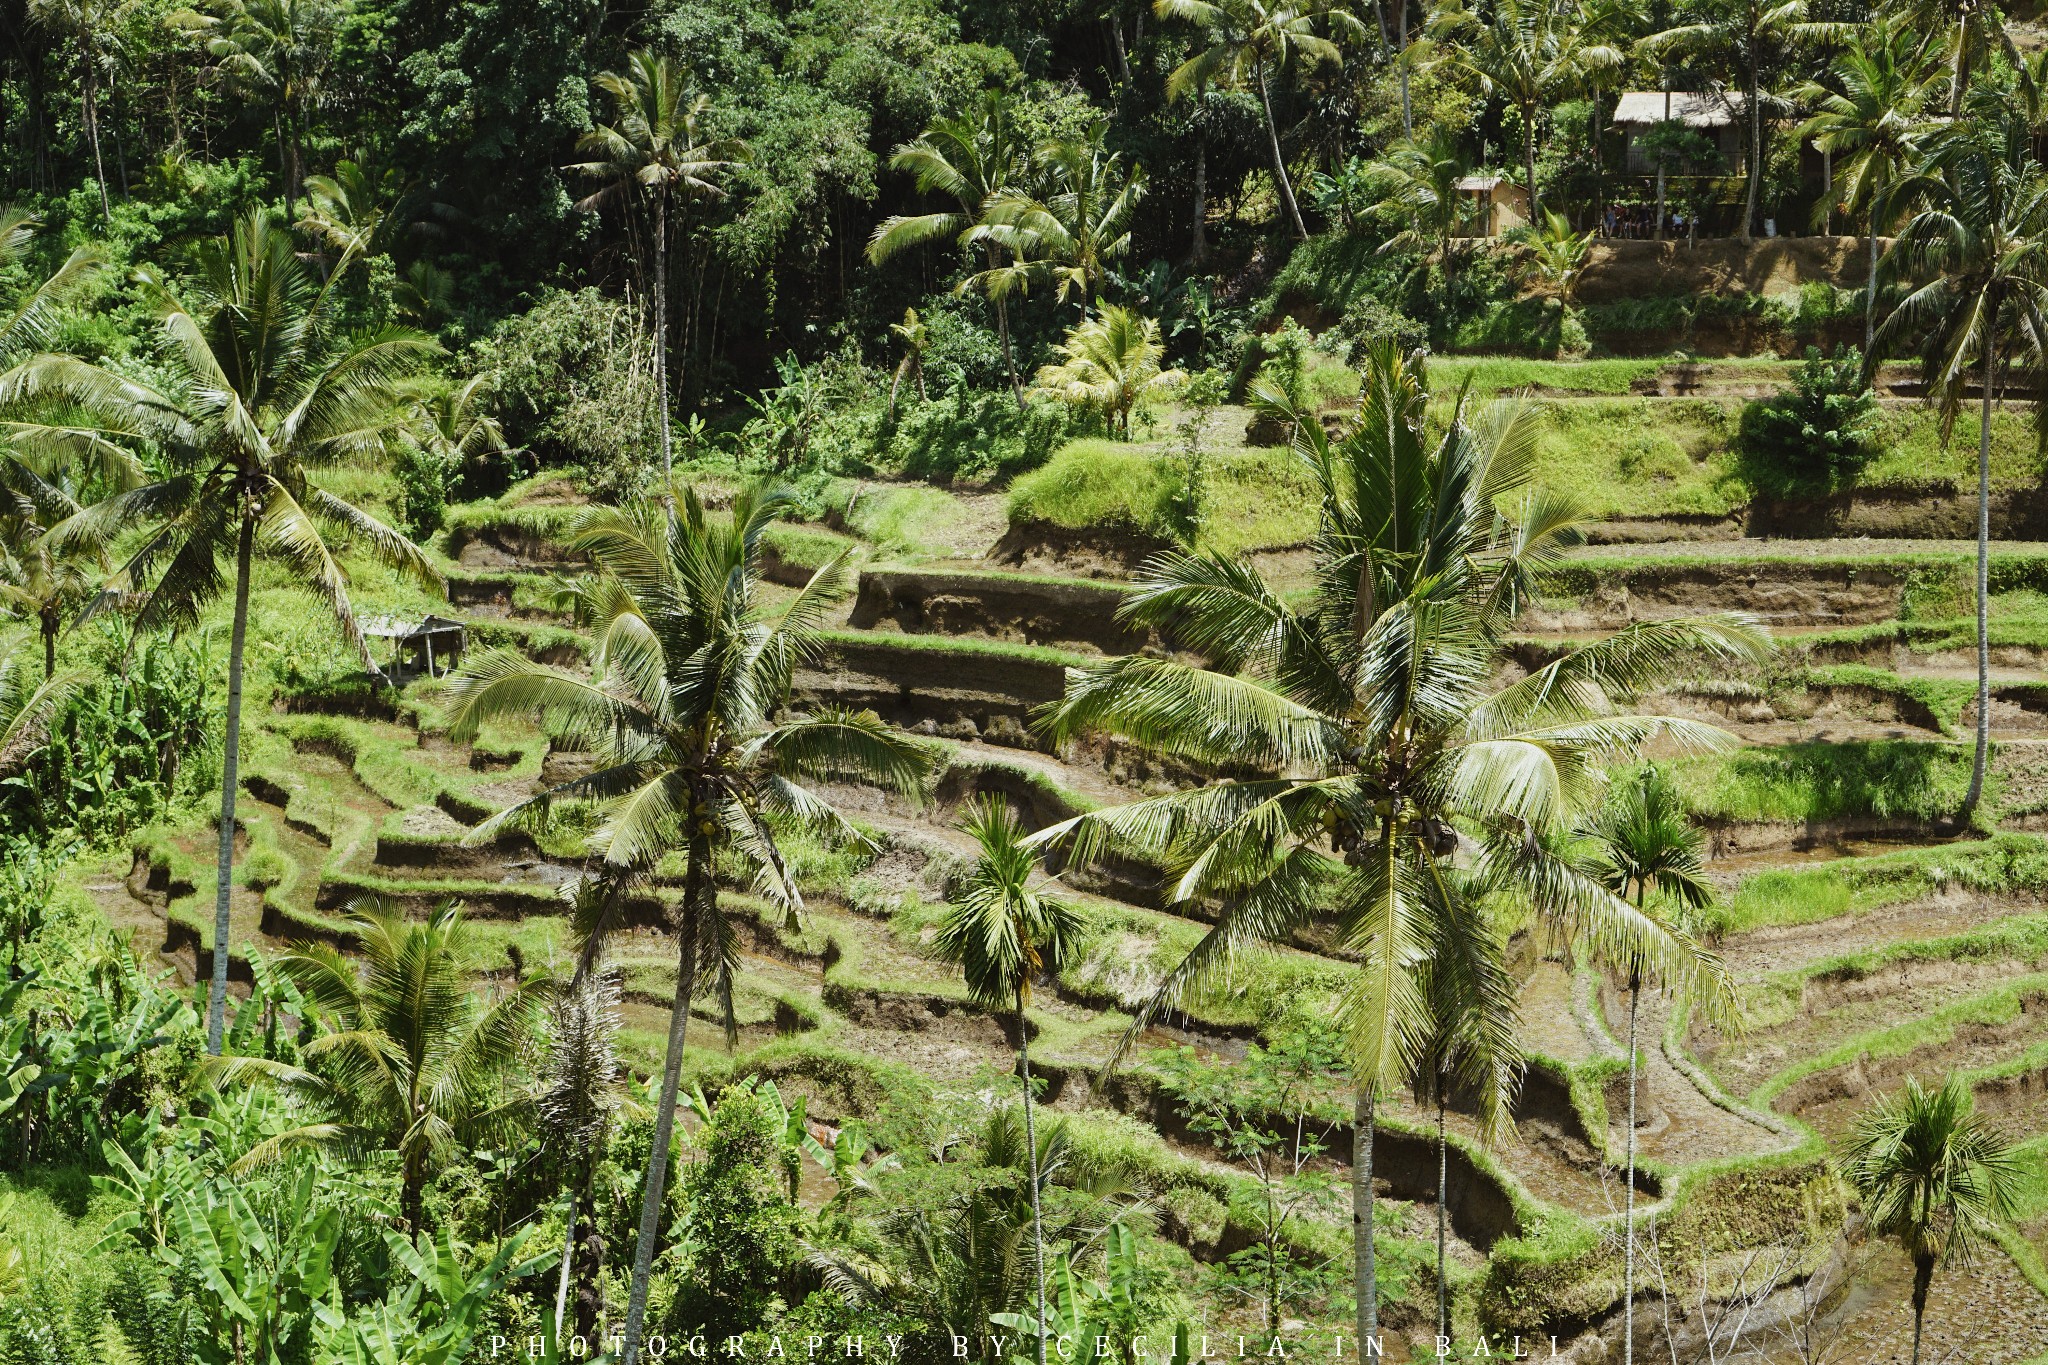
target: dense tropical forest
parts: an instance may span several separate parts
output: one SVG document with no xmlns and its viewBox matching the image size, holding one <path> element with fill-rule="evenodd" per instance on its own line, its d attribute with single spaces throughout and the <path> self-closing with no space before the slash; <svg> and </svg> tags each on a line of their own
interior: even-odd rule
<svg viewBox="0 0 2048 1365">
<path fill-rule="evenodd" d="M 0 0 L 0 1365 L 441 1365 L 496 1359 L 1299 1360 L 2048 1364 L 2048 527 L 2048 28 L 1985 0 L 685 0 L 620 10 L 594 0 Z"/>
</svg>

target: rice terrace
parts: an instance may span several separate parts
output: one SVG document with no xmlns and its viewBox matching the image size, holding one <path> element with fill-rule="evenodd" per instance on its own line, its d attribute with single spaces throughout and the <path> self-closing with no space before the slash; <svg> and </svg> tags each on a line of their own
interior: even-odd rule
<svg viewBox="0 0 2048 1365">
<path fill-rule="evenodd" d="M 1324 1361 L 1567 1360 L 1587 1365 L 2048 1365 L 2048 170 L 2048 31 L 2026 6 L 1847 1 L 815 0 L 437 6 L 390 0 L 0 0 L 0 1347 L 0 1365 L 444 1365 L 487 1360 Z"/>
</svg>

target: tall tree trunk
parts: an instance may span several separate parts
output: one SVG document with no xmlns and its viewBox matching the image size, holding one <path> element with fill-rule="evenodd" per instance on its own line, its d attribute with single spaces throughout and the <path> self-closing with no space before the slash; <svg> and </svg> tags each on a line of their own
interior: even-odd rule
<svg viewBox="0 0 2048 1365">
<path fill-rule="evenodd" d="M 110 229 L 111 219 L 102 154 L 98 113 L 96 71 L 93 63 L 89 37 L 84 45 L 82 88 L 82 112 L 93 153 L 104 222 Z"/>
<path fill-rule="evenodd" d="M 1665 239 L 1667 208 L 1667 152 L 1660 148 L 1657 155 L 1656 192 L 1656 220 L 1654 228 L 1654 239 L 1661 242 Z M 1664 100 L 1663 121 L 1669 123 L 1671 116 L 1670 74 L 1667 68 L 1662 74 Z"/>
<path fill-rule="evenodd" d="M 1750 119 L 1750 166 L 1746 191 L 1745 214 L 1740 238 L 1746 245 L 1753 240 L 1753 229 L 1759 206 L 1762 173 L 1764 166 L 1761 109 L 1756 82 L 1752 80 L 1745 97 Z"/>
<path fill-rule="evenodd" d="M 561 1270 L 558 1281 L 552 1330 L 558 1341 L 569 1331 L 566 1322 L 567 1300 L 575 1242 L 576 1223 L 578 1208 L 578 1191 L 572 1187 L 564 1239 Z"/>
<path fill-rule="evenodd" d="M 1189 265 L 1200 265 L 1205 261 L 1208 253 L 1206 238 L 1206 141 L 1198 136 L 1193 188 L 1193 210 L 1191 218 L 1191 242 L 1188 260 Z"/>
<path fill-rule="evenodd" d="M 1438 1336 L 1449 1336 L 1449 1296 L 1447 1280 L 1447 1146 L 1444 1091 L 1449 1079 L 1440 1073 L 1438 1077 L 1437 1117 L 1439 1164 L 1437 1192 L 1437 1260 Z"/>
<path fill-rule="evenodd" d="M 655 339 L 654 367 L 663 475 L 663 499 L 672 504 L 672 460 L 667 361 L 668 340 L 666 314 L 667 238 L 666 215 L 668 190 L 665 184 L 656 189 L 656 240 L 654 246 L 656 281 L 653 304 Z"/>
<path fill-rule="evenodd" d="M 1408 0 L 1399 0 L 1396 24 L 1396 53 L 1397 75 L 1404 137 L 1412 140 L 1414 135 L 1409 71 L 1406 56 L 1408 49 Z"/>
<path fill-rule="evenodd" d="M 1112 5 L 1111 12 L 1106 19 L 1111 31 L 1113 48 L 1119 75 L 1119 94 L 1131 83 L 1131 73 L 1127 50 L 1121 26 L 1120 6 Z"/>
<path fill-rule="evenodd" d="M 1523 133 L 1526 182 L 1530 205 L 1530 222 L 1532 226 L 1540 222 L 1542 213 L 1535 168 L 1535 125 L 1537 112 L 1534 106 L 1523 108 Z"/>
<path fill-rule="evenodd" d="M 45 669 L 45 682 L 53 678 L 56 659 L 56 645 L 59 628 L 59 622 L 56 616 L 54 607 L 46 607 L 41 614 L 40 627 L 44 649 Z"/>
<path fill-rule="evenodd" d="M 1286 213 L 1299 238 L 1305 241 L 1308 235 L 1285 166 L 1270 98 L 1263 62 L 1257 68 L 1257 84 L 1269 138 L 1270 149 L 1277 185 Z"/>
<path fill-rule="evenodd" d="M 1967 16 L 1959 13 L 1955 40 L 1948 114 L 1952 120 L 1960 117 L 1966 76 Z"/>
<path fill-rule="evenodd" d="M 1635 1187 L 1638 1065 L 1637 1026 L 1640 984 L 1640 977 L 1632 972 L 1630 980 L 1630 1000 L 1628 1034 L 1628 1072 L 1629 1094 L 1626 1139 L 1626 1176 L 1624 1322 L 1624 1365 L 1633 1365 L 1634 1324 L 1634 1269 Z M 1643 898 L 1638 894 L 1638 907 Z"/>
<path fill-rule="evenodd" d="M 717 894 L 711 882 L 709 837 L 697 833 L 691 837 L 678 956 L 678 973 L 664 1063 L 663 1080 L 646 1174 L 620 1357 L 622 1365 L 638 1365 L 653 1261 L 659 1236 L 688 1018 L 694 991 L 703 898 Z M 693 818 L 708 818 L 693 810 Z"/>
<path fill-rule="evenodd" d="M 1912 1347 L 1911 1365 L 1919 1365 L 1920 1361 L 1925 1309 L 1934 1266 L 1932 1256 L 1915 1256 L 1915 1272 L 1911 1295 L 1911 1301 L 1914 1314 L 1914 1329 Z"/>
<path fill-rule="evenodd" d="M 1007 314 L 1007 302 L 1005 297 L 993 296 L 991 300 L 995 306 L 998 332 L 1006 369 L 1015 400 L 1021 412 L 1027 405 L 1016 365 Z M 998 263 L 998 254 L 993 244 L 986 244 L 985 249 L 985 259 L 990 270 L 995 269 Z"/>
<path fill-rule="evenodd" d="M 1976 593 L 1977 660 L 1978 672 L 1976 740 L 1970 785 L 1961 811 L 1966 821 L 1974 812 L 1981 797 L 1987 763 L 1990 723 L 1988 616 L 1989 473 L 1993 386 L 1995 378 L 1996 339 L 1991 327 L 1997 312 L 1997 300 L 1992 300 L 1984 341 L 1978 470 Z"/>
<path fill-rule="evenodd" d="M 1027 1143 L 1027 1161 L 1033 1228 L 1034 1267 L 1038 1324 L 1035 1343 L 1035 1365 L 1044 1365 L 1046 1337 L 1046 1295 L 1038 1154 L 1035 1137 L 1035 1116 L 1028 1053 L 1028 1028 L 1021 988 L 1018 997 L 1016 1019 L 1019 1032 L 1019 1067 L 1024 1089 L 1024 1108 Z"/>
<path fill-rule="evenodd" d="M 1373 1169 L 1375 1096 L 1371 1085 L 1360 1084 L 1355 1095 L 1353 1170 L 1354 1284 L 1357 1343 L 1356 1357 L 1362 1364 L 1368 1359 L 1368 1343 L 1378 1336 Z"/>
<path fill-rule="evenodd" d="M 231 911 L 236 796 L 238 779 L 243 664 L 245 651 L 255 518 L 245 490 L 237 488 L 237 496 L 244 499 L 236 555 L 236 583 L 230 642 L 228 692 L 220 806 L 214 939 L 208 1018 L 208 1053 L 214 1057 L 223 1053 L 229 958 L 232 934 Z"/>
<path fill-rule="evenodd" d="M 1865 359 L 1867 364 L 1874 364 L 1874 326 L 1875 304 L 1878 282 L 1879 255 L 1876 219 L 1874 213 L 1866 230 L 1869 234 L 1868 247 L 1868 278 L 1866 294 Z"/>
<path fill-rule="evenodd" d="M 1604 152 L 1601 135 L 1601 91 L 1597 85 L 1590 90 L 1589 138 L 1594 164 L 1594 187 L 1591 228 L 1597 234 L 1604 225 Z"/>
</svg>

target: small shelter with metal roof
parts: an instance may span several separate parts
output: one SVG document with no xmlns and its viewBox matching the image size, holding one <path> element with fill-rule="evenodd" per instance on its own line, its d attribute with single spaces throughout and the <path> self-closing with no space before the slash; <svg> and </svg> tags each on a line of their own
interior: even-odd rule
<svg viewBox="0 0 2048 1365">
<path fill-rule="evenodd" d="M 413 654 L 413 668 L 433 678 L 454 668 L 459 662 L 466 644 L 466 626 L 459 621 L 429 613 L 423 620 L 410 620 L 392 615 L 381 615 L 363 618 L 360 623 L 361 634 L 367 639 L 389 641 L 391 649 L 391 671 L 396 673 L 404 669 L 407 652 Z"/>
</svg>

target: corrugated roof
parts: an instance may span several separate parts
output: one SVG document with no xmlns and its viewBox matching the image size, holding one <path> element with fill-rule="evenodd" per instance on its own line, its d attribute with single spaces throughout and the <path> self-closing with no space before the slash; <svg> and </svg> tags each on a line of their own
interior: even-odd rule
<svg viewBox="0 0 2048 1365">
<path fill-rule="evenodd" d="M 1732 124 L 1743 109 L 1743 94 L 1739 91 L 1717 92 L 1690 92 L 1673 91 L 1668 93 L 1670 118 L 1695 128 L 1723 127 Z M 1665 121 L 1667 93 L 1662 91 L 1631 91 L 1623 93 L 1617 103 L 1612 121 L 1615 126 L 1640 126 Z"/>
</svg>

